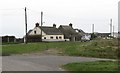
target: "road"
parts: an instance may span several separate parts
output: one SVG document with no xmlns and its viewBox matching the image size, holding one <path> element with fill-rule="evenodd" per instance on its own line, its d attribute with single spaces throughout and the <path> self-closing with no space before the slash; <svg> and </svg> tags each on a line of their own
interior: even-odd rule
<svg viewBox="0 0 120 73">
<path fill-rule="evenodd" d="M 0 73 L 2 72 L 2 56 L 0 56 Z"/>
<path fill-rule="evenodd" d="M 2 70 L 5 71 L 65 71 L 59 67 L 61 66 L 61 65 L 73 62 L 93 61 L 100 60 L 105 60 L 107 59 L 94 58 L 78 57 L 62 56 L 46 55 L 42 56 L 32 55 L 23 56 L 25 55 L 16 55 L 12 56 L 6 56 L 2 57 Z"/>
</svg>

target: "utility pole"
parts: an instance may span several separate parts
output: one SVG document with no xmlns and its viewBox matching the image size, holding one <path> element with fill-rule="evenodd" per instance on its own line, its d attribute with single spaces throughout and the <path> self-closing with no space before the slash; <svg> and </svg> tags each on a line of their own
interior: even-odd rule
<svg viewBox="0 0 120 73">
<path fill-rule="evenodd" d="M 113 38 L 114 36 L 114 24 L 113 26 Z"/>
<path fill-rule="evenodd" d="M 43 19 L 43 12 L 41 12 L 41 43 L 42 41 L 42 31 Z"/>
<path fill-rule="evenodd" d="M 112 19 L 110 19 L 110 36 L 112 36 Z"/>
<path fill-rule="evenodd" d="M 26 34 L 25 38 L 25 42 L 27 45 L 27 11 L 25 6 L 25 27 L 26 31 L 25 29 Z"/>
<path fill-rule="evenodd" d="M 92 24 L 92 33 L 94 33 L 94 24 Z"/>
</svg>

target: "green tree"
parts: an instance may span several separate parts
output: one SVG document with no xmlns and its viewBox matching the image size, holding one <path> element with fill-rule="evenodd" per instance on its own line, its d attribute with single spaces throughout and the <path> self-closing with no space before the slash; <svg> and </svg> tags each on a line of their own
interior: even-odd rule
<svg viewBox="0 0 120 73">
<path fill-rule="evenodd" d="M 94 33 L 92 33 L 91 36 L 91 40 L 95 39 L 96 37 L 97 39 L 97 35 Z"/>
</svg>

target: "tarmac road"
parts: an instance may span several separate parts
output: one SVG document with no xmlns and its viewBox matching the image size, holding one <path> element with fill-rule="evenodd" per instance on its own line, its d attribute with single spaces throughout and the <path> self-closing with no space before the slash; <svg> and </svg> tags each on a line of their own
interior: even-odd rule
<svg viewBox="0 0 120 73">
<path fill-rule="evenodd" d="M 12 56 L 6 56 L 2 57 L 2 71 L 65 71 L 59 67 L 61 66 L 61 65 L 73 62 L 77 62 L 90 61 L 105 60 L 110 60 L 108 59 L 93 58 L 79 57 L 63 56 L 46 55 L 43 56 L 29 55 L 26 56 L 22 55 L 16 55 Z"/>
<path fill-rule="evenodd" d="M 2 72 L 2 56 L 0 56 L 0 73 Z"/>
</svg>

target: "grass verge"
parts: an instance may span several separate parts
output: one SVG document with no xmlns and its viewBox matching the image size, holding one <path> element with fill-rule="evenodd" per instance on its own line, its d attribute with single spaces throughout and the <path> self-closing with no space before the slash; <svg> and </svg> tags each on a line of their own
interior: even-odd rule
<svg viewBox="0 0 120 73">
<path fill-rule="evenodd" d="M 61 55 L 77 56 L 93 57 L 106 58 L 117 58 L 117 54 L 118 44 L 117 39 L 110 40 L 102 39 L 96 39 L 98 40 L 93 40 L 89 42 L 42 42 L 36 43 L 20 44 L 10 44 L 2 45 L 2 54 L 6 54 L 5 55 L 9 54 L 9 55 L 13 54 L 17 54 L 30 53 L 41 52 L 45 50 L 52 49 L 59 50 L 57 51 L 61 52 Z"/>
<path fill-rule="evenodd" d="M 118 71 L 118 66 L 117 61 L 97 61 L 93 62 L 86 62 L 74 63 L 70 63 L 62 66 L 62 68 L 68 71 Z"/>
</svg>

